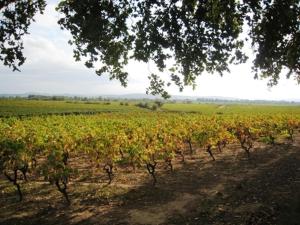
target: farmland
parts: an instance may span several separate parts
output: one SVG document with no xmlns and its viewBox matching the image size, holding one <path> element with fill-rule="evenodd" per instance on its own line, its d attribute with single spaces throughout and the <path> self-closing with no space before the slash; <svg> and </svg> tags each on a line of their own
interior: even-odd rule
<svg viewBox="0 0 300 225">
<path fill-rule="evenodd" d="M 70 103 L 64 102 L 7 100 L 6 104 L 13 102 L 10 109 L 5 111 L 3 106 L 1 112 L 4 117 L 0 121 L 1 173 L 0 186 L 1 204 L 0 223 L 5 224 L 127 224 L 296 224 L 299 220 L 300 160 L 299 156 L 300 140 L 300 111 L 298 106 L 217 105 L 211 104 L 165 104 L 157 111 L 136 107 L 132 101 L 127 106 L 116 101 L 109 104 L 99 103 Z M 85 115 L 87 109 L 98 113 L 95 115 Z"/>
<path fill-rule="evenodd" d="M 68 101 L 34 100 L 16 100 L 0 99 L 0 116 L 3 116 L 7 117 L 11 116 L 34 115 L 57 114 L 80 113 L 82 114 L 87 113 L 112 112 L 123 112 L 136 111 L 140 111 L 142 110 L 132 105 L 124 106 L 120 105 L 120 102 L 95 102 L 73 101 Z"/>
<path fill-rule="evenodd" d="M 136 100 L 122 101 L 118 100 L 110 101 L 61 101 L 41 100 L 9 99 L 0 99 L 0 117 L 18 116 L 22 116 L 58 114 L 82 114 L 108 112 L 135 112 L 152 111 L 148 109 L 142 108 L 134 106 L 140 102 Z M 218 114 L 262 114 L 285 113 L 296 115 L 300 115 L 300 105 L 265 105 L 243 104 L 216 104 L 182 103 L 165 103 L 158 111 L 175 112 L 188 112 L 199 113 L 207 115 Z"/>
</svg>

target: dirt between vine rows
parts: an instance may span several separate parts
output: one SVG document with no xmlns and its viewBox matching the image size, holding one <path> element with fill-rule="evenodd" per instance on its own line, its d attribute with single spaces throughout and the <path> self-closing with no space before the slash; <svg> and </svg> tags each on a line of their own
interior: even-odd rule
<svg viewBox="0 0 300 225">
<path fill-rule="evenodd" d="M 300 225 L 300 135 L 298 134 L 294 143 L 290 144 L 279 143 L 274 146 L 265 145 L 256 143 L 255 147 L 251 154 L 251 160 L 247 159 L 245 154 L 238 145 L 230 145 L 221 152 L 213 151 L 217 161 L 212 161 L 208 154 L 200 148 L 194 156 L 187 156 L 184 164 L 179 157 L 174 163 L 174 172 L 167 170 L 163 162 L 159 163 L 157 174 L 158 183 L 155 187 L 151 186 L 152 181 L 145 168 L 138 168 L 134 173 L 130 167 L 118 167 L 112 185 L 107 185 L 107 179 L 101 168 L 95 168 L 89 160 L 83 156 L 73 157 L 70 164 L 78 168 L 78 175 L 72 178 L 68 189 L 72 203 L 70 207 L 66 205 L 63 198 L 56 188 L 32 175 L 29 183 L 21 182 L 24 193 L 24 202 L 18 203 L 15 190 L 2 176 L 0 182 L 0 224 L 10 225 L 35 224 L 54 224 L 58 225 L 75 224 L 105 224 L 132 225 L 147 224 L 151 225 L 214 224 L 277 225 Z"/>
</svg>

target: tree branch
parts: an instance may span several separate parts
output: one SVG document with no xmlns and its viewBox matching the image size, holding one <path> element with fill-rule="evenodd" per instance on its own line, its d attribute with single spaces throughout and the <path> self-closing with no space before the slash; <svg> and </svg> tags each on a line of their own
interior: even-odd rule
<svg viewBox="0 0 300 225">
<path fill-rule="evenodd" d="M 16 0 L 2 0 L 4 1 L 0 1 L 0 10 L 2 10 L 2 8 L 6 7 L 10 4 L 16 2 Z"/>
</svg>

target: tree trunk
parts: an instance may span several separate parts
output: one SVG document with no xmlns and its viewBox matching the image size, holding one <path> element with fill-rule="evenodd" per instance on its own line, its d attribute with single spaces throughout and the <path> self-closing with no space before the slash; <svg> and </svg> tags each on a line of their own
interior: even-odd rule
<svg viewBox="0 0 300 225">
<path fill-rule="evenodd" d="M 147 168 L 148 171 L 151 176 L 152 176 L 153 180 L 153 185 L 154 187 L 157 181 L 155 174 L 155 169 L 157 164 L 155 161 L 153 164 L 149 163 L 146 164 Z"/>
<path fill-rule="evenodd" d="M 213 146 L 209 145 L 207 146 L 207 150 L 206 150 L 212 158 L 213 160 L 214 162 L 215 160 L 215 159 L 211 150 L 211 147 Z"/>
<path fill-rule="evenodd" d="M 113 165 L 111 164 L 106 164 L 104 167 L 104 169 L 106 172 L 108 176 L 109 180 L 108 184 L 111 184 L 113 177 Z"/>
<path fill-rule="evenodd" d="M 63 187 L 60 186 L 59 181 L 60 180 L 56 180 L 55 183 L 59 191 L 62 193 L 66 200 L 69 205 L 70 203 L 70 202 L 66 189 L 67 191 L 67 186 L 66 182 L 62 181 Z"/>
<path fill-rule="evenodd" d="M 20 185 L 17 182 L 17 170 L 18 169 L 14 170 L 14 177 L 10 177 L 9 174 L 8 175 L 5 171 L 4 173 L 5 177 L 16 186 L 19 197 L 19 201 L 22 201 L 23 197 L 23 194 L 22 194 Z"/>
<path fill-rule="evenodd" d="M 192 146 L 191 140 L 189 140 L 187 141 L 189 145 L 190 152 L 191 156 L 194 152 Z"/>
</svg>

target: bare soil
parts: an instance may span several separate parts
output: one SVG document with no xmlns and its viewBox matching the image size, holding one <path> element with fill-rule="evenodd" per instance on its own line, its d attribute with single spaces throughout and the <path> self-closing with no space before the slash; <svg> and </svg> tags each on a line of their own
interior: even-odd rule
<svg viewBox="0 0 300 225">
<path fill-rule="evenodd" d="M 279 143 L 273 146 L 257 144 L 251 154 L 251 158 L 247 159 L 246 155 L 238 145 L 230 145 L 220 153 L 214 149 L 216 161 L 212 161 L 210 157 L 204 150 L 198 149 L 195 155 L 186 157 L 186 161 L 182 163 L 180 157 L 174 162 L 174 172 L 169 171 L 163 162 L 159 163 L 159 167 L 157 171 L 157 185 L 153 188 L 151 178 L 144 168 L 139 168 L 134 172 L 128 167 L 118 167 L 112 185 L 107 185 L 107 178 L 101 168 L 96 168 L 84 157 L 72 159 L 71 163 L 78 168 L 78 176 L 72 178 L 68 190 L 72 204 L 68 206 L 59 192 L 45 181 L 39 180 L 33 175 L 29 176 L 30 182 L 22 182 L 22 187 L 24 194 L 24 199 L 21 203 L 17 201 L 15 188 L 1 176 L 0 183 L 0 224 L 10 225 L 49 224 L 63 225 L 72 224 L 101 224 L 136 225 L 140 224 L 159 225 L 171 224 L 175 225 L 190 224 L 231 225 L 235 224 L 254 225 L 300 225 L 300 135 L 298 135 L 295 142 L 291 144 Z"/>
</svg>

